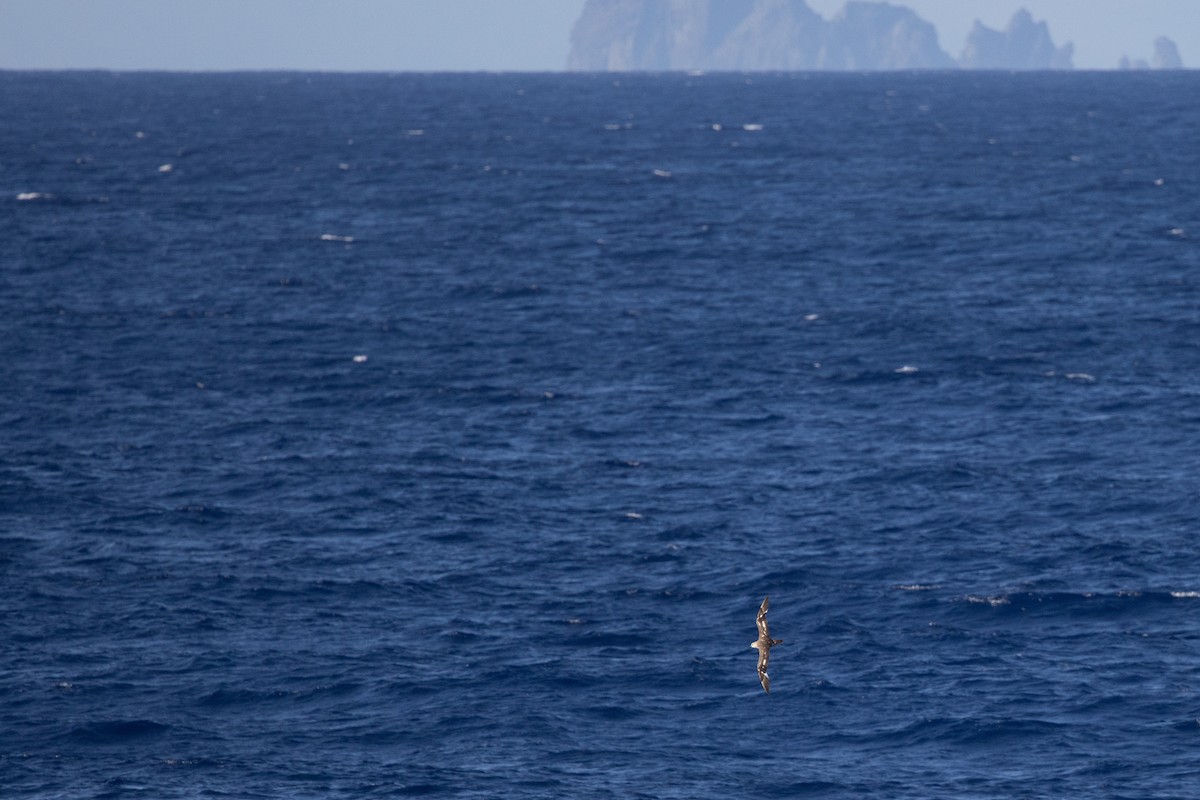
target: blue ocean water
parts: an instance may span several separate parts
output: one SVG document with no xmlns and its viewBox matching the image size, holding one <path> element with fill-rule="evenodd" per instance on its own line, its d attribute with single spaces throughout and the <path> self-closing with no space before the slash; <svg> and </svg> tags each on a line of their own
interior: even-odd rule
<svg viewBox="0 0 1200 800">
<path fill-rule="evenodd" d="M 1199 76 L 1190 73 L 737 75 L 224 75 L 0 73 L 0 587 L 0 783 L 5 798 L 645 797 L 1188 798 L 1200 791 L 1200 256 Z M 755 677 L 754 611 L 771 595 L 772 694 Z"/>
</svg>

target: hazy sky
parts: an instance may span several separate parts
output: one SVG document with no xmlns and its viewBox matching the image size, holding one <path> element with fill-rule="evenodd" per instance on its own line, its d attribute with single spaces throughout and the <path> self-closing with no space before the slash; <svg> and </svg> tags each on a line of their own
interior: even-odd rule
<svg viewBox="0 0 1200 800">
<path fill-rule="evenodd" d="M 198 70 L 263 69 L 422 71 L 447 70 L 558 70 L 565 65 L 570 28 L 583 6 L 583 0 L 0 0 L 0 69 L 84 68 Z M 1176 41 L 1187 66 L 1200 66 L 1200 0 L 893 0 L 915 10 L 938 27 L 941 47 L 956 57 L 975 18 L 1000 29 L 1021 5 L 1049 23 L 1056 44 L 1074 41 L 1077 68 L 1113 68 L 1122 54 L 1150 59 L 1155 36 L 1168 35 Z M 809 0 L 810 7 L 830 17 L 845 0 Z"/>
</svg>

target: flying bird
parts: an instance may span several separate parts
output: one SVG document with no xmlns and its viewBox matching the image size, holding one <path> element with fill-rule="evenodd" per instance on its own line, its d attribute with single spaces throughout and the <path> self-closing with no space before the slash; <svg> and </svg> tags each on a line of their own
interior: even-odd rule
<svg viewBox="0 0 1200 800">
<path fill-rule="evenodd" d="M 765 597 L 758 612 L 756 620 L 759 634 L 758 639 L 750 644 L 751 648 L 758 650 L 758 674 L 762 687 L 766 693 L 770 693 L 770 678 L 767 671 L 770 655 L 770 650 L 773 646 L 783 643 L 782 639 L 777 640 L 770 637 L 766 616 L 768 611 L 769 597 Z"/>
</svg>

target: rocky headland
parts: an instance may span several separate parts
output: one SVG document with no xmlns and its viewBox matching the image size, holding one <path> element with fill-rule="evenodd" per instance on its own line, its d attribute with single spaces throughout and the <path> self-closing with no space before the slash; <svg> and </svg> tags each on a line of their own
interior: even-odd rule
<svg viewBox="0 0 1200 800">
<path fill-rule="evenodd" d="M 1072 68 L 1073 45 L 1069 43 L 1061 47 L 1055 46 L 1045 21 L 1036 22 L 1028 11 L 1021 9 L 1014 16 L 1004 31 L 994 30 L 976 21 L 959 60 L 959 64 L 965 69 L 1015 70 L 1063 70 Z"/>
<path fill-rule="evenodd" d="M 622 71 L 723 70 L 742 71 L 979 69 L 1022 70 L 1072 68 L 1072 45 L 1055 46 L 1045 22 L 1036 22 L 1026 10 L 1018 12 L 1003 32 L 977 23 L 958 61 L 941 49 L 935 27 L 905 6 L 853 0 L 828 21 L 801 0 L 588 0 L 572 31 L 568 69 L 583 71 Z"/>
</svg>

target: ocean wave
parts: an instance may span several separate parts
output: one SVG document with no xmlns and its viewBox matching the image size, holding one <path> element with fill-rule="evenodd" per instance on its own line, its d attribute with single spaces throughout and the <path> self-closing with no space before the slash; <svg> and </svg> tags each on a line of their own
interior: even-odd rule
<svg viewBox="0 0 1200 800">
<path fill-rule="evenodd" d="M 1195 261 L 1190 220 L 1200 214 L 1186 180 L 1153 186 L 1165 162 L 1181 175 L 1196 174 L 1197 73 L 549 75 L 6 73 L 0 148 L 12 224 L 0 277 L 6 333 L 0 446 L 0 640 L 4 641 L 0 773 L 4 797 L 374 795 L 643 797 L 853 796 L 893 798 L 1179 796 L 1191 775 L 1200 550 L 1194 546 L 1199 490 Z M 755 610 L 771 597 L 771 694 L 757 680 Z"/>
<path fill-rule="evenodd" d="M 90 722 L 71 729 L 65 737 L 69 740 L 83 744 L 119 744 L 161 735 L 172 729 L 170 725 L 146 719 L 115 719 Z"/>
<path fill-rule="evenodd" d="M 1101 592 L 1017 592 L 983 595 L 971 594 L 959 596 L 956 601 L 967 606 L 981 606 L 1023 614 L 1032 613 L 1053 615 L 1060 614 L 1083 616 L 1109 616 L 1114 614 L 1131 613 L 1167 606 L 1173 602 L 1200 599 L 1200 592 L 1195 591 L 1126 589 Z"/>
<path fill-rule="evenodd" d="M 837 737 L 860 743 L 875 742 L 890 748 L 936 745 L 971 747 L 989 747 L 1007 741 L 1025 741 L 1033 738 L 1054 737 L 1071 728 L 1069 724 L 1033 718 L 986 717 L 974 718 L 940 718 L 934 717 L 868 731 L 842 733 Z"/>
</svg>

